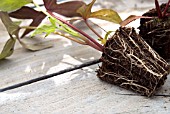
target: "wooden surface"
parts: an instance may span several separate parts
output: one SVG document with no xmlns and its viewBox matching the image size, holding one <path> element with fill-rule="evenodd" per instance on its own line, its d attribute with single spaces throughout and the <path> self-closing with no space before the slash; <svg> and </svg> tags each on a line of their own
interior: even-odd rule
<svg viewBox="0 0 170 114">
<path fill-rule="evenodd" d="M 5 60 L 0 61 L 0 114 L 70 114 L 77 114 L 81 113 L 86 114 L 142 114 L 170 114 L 170 79 L 168 78 L 165 84 L 152 98 L 148 98 L 135 93 L 101 81 L 96 76 L 96 70 L 99 64 L 96 60 L 100 59 L 101 53 L 87 46 L 82 46 L 78 44 L 61 37 L 53 35 L 50 35 L 47 39 L 35 38 L 36 42 L 44 42 L 53 44 L 53 47 L 45 50 L 34 52 L 28 51 L 24 49 L 17 43 L 14 54 Z M 129 15 L 133 14 L 140 15 L 154 5 L 145 3 L 147 2 L 142 2 L 136 8 L 134 0 L 133 0 L 129 10 L 119 10 L 122 18 L 125 19 Z M 100 25 L 105 29 L 114 31 L 119 26 L 104 21 L 92 20 Z M 8 37 L 1 22 L 0 25 L 0 51 Z M 93 38 L 97 38 L 90 30 L 86 29 L 86 26 L 81 22 L 75 24 L 76 26 L 90 34 Z M 139 19 L 128 26 L 138 27 L 139 23 Z M 93 26 L 103 37 L 105 33 L 95 26 Z M 107 7 L 121 8 L 115 4 L 120 4 L 119 2 Z M 101 6 L 101 1 L 99 0 L 95 6 Z M 32 39 L 27 38 L 26 41 L 32 44 Z M 127 3 L 122 1 L 121 3 L 127 7 Z"/>
<path fill-rule="evenodd" d="M 170 112 L 170 82 L 169 77 L 166 83 L 161 90 L 157 92 L 155 96 L 151 98 L 144 97 L 127 90 L 118 87 L 101 81 L 96 77 L 95 69 L 99 67 L 96 65 L 91 66 L 81 69 L 77 70 L 67 73 L 45 80 L 37 82 L 36 83 L 19 88 L 4 92 L 0 94 L 0 114 L 20 114 L 24 112 L 24 114 L 72 114 L 76 113 L 91 114 L 139 114 L 139 113 L 144 114 L 169 114 Z"/>
<path fill-rule="evenodd" d="M 101 55 L 101 53 L 94 49 L 88 46 L 83 46 L 66 39 L 59 36 L 51 35 L 49 37 L 45 39 L 39 38 L 36 39 L 36 42 L 40 41 L 41 42 L 47 42 L 53 44 L 53 47 L 40 51 L 33 52 L 29 51 L 27 51 L 20 46 L 20 44 L 15 45 L 15 50 L 13 55 L 5 60 L 0 61 L 0 77 L 2 81 L 0 83 L 0 87 L 2 88 L 19 83 L 23 81 L 29 80 L 35 78 L 48 74 L 51 74 L 67 68 L 72 67 L 75 65 L 79 65 L 86 62 L 93 60 L 98 58 L 99 59 Z M 3 36 L 1 42 L 1 46 L 2 48 L 5 43 L 5 39 L 9 39 L 8 38 L 7 34 Z M 24 39 L 30 43 L 31 43 L 31 39 Z M 2 34 L 6 32 L 5 31 L 0 33 Z"/>
</svg>

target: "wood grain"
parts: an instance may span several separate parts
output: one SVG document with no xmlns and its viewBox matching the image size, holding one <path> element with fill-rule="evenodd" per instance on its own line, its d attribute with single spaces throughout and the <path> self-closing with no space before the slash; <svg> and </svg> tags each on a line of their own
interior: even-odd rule
<svg viewBox="0 0 170 114">
<path fill-rule="evenodd" d="M 74 65 L 79 65 L 95 59 L 99 59 L 101 55 L 101 53 L 94 49 L 88 46 L 81 45 L 59 36 L 53 35 L 51 35 L 45 39 L 41 38 L 37 38 L 39 37 L 33 39 L 27 38 L 24 39 L 25 42 L 32 43 L 44 42 L 48 43 L 53 44 L 53 47 L 39 51 L 33 52 L 26 50 L 18 43 L 15 46 L 15 50 L 13 55 L 5 60 L 1 60 L 0 63 L 0 77 L 2 81 L 0 83 L 0 88 L 8 87 L 9 86 L 25 81 L 45 75 L 55 73 L 62 70 L 70 67 L 74 67 Z M 2 49 L 5 42 L 8 38 L 8 35 L 3 27 L 0 30 L 1 32 L 0 49 Z M 87 32 L 91 30 L 86 30 L 85 28 L 83 29 Z M 92 34 L 91 31 L 90 34 Z M 95 35 L 94 38 L 96 38 Z"/>
<path fill-rule="evenodd" d="M 28 114 L 32 113 L 37 114 L 45 114 L 49 113 L 52 114 L 69 114 L 67 113 L 73 114 L 77 113 L 90 114 L 101 114 L 105 113 L 110 114 L 116 113 L 117 114 L 124 114 L 122 113 L 131 114 L 144 113 L 148 114 L 155 113 L 160 114 L 165 114 L 170 112 L 170 104 L 169 100 L 170 94 L 170 80 L 168 79 L 166 83 L 161 90 L 157 92 L 157 95 L 150 98 L 145 97 L 127 90 L 120 88 L 114 85 L 108 84 L 99 80 L 96 76 L 95 70 L 99 67 L 96 65 L 92 65 L 94 66 L 87 67 L 57 76 L 52 78 L 29 85 L 19 88 L 1 93 L 0 94 L 0 113 L 4 114 L 12 114 L 10 113 L 16 114 L 23 113 Z"/>
</svg>

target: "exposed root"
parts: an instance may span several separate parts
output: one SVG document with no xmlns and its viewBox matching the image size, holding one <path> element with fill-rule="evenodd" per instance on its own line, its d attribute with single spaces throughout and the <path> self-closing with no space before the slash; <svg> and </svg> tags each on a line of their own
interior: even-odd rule
<svg viewBox="0 0 170 114">
<path fill-rule="evenodd" d="M 143 37 L 146 42 L 162 57 L 166 60 L 169 61 L 170 59 L 170 18 L 168 17 L 170 15 L 163 17 L 165 18 L 159 19 L 160 18 L 145 19 L 141 19 L 139 30 L 140 28 L 140 30 L 139 34 Z M 157 13 L 156 9 L 153 9 L 142 15 L 144 16 L 157 17 Z M 165 8 L 166 4 L 162 4 L 160 7 L 162 12 Z M 170 6 L 167 12 L 167 14 L 169 14 L 170 13 Z"/>
<path fill-rule="evenodd" d="M 155 52 L 135 31 L 134 28 L 132 28 L 120 27 L 120 29 L 116 31 L 112 38 L 109 39 L 105 45 L 104 50 L 104 51 L 101 58 L 102 64 L 102 65 L 97 71 L 97 75 L 100 79 L 127 89 L 130 89 L 137 92 L 142 94 L 148 96 L 148 97 L 154 94 L 157 89 L 162 85 L 163 85 L 167 77 L 168 73 L 169 67 L 168 63 Z"/>
</svg>

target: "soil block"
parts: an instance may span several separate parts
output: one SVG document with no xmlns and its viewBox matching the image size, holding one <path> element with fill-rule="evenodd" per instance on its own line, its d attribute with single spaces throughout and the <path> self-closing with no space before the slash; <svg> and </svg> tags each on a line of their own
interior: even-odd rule
<svg viewBox="0 0 170 114">
<path fill-rule="evenodd" d="M 152 9 L 142 15 L 145 16 L 155 17 L 156 18 L 148 19 L 141 19 L 140 24 L 140 28 L 139 26 L 140 31 L 139 33 L 144 40 L 156 51 L 157 51 L 158 54 L 165 59 L 165 60 L 170 61 L 170 17 L 166 16 L 162 19 L 159 19 L 158 16 L 156 9 Z M 162 4 L 160 7 L 162 12 L 165 8 L 166 4 Z M 170 6 L 167 12 L 168 13 L 170 13 Z"/>
<path fill-rule="evenodd" d="M 164 83 L 167 78 L 167 77 L 170 67 L 166 61 L 161 57 L 145 42 L 143 38 L 142 38 L 136 33 L 134 28 L 120 27 L 115 33 L 112 38 L 109 39 L 104 46 L 104 50 L 101 58 L 102 64 L 97 71 L 97 76 L 102 80 L 119 86 L 128 89 L 130 89 L 139 93 L 143 95 L 145 95 L 149 97 L 153 95 L 157 89 L 161 87 Z"/>
</svg>

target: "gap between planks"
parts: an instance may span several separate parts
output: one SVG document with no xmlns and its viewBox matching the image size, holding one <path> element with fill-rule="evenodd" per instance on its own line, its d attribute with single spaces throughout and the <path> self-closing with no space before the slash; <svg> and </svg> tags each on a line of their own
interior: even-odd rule
<svg viewBox="0 0 170 114">
<path fill-rule="evenodd" d="M 3 88 L 0 89 L 0 92 L 4 92 L 5 91 L 14 89 L 27 85 L 40 81 L 48 79 L 52 77 L 60 75 L 65 73 L 79 69 L 93 65 L 100 63 L 100 60 L 98 59 L 96 59 L 82 64 L 80 65 L 76 65 L 73 67 L 62 70 L 58 72 L 47 75 L 46 75 L 36 78 L 26 81 L 16 84 Z"/>
</svg>

